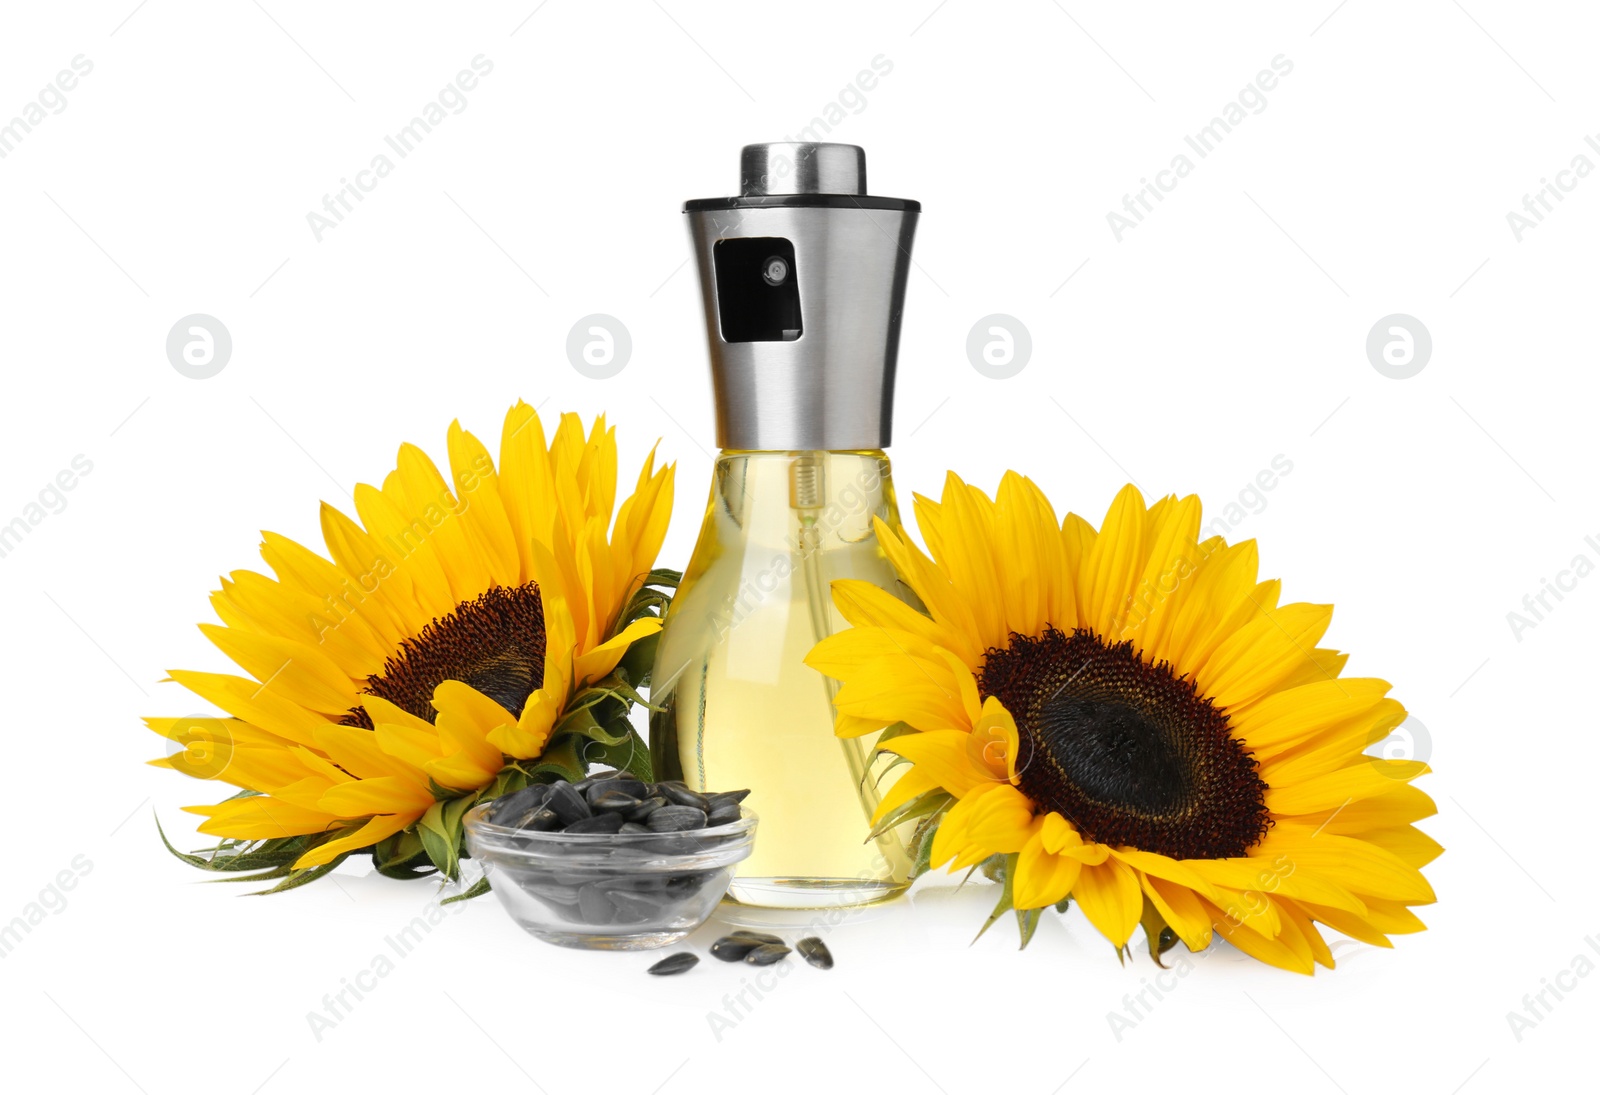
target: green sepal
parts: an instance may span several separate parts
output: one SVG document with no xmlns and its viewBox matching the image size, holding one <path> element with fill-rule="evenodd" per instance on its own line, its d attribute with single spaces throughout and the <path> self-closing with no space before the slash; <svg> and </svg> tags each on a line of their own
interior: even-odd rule
<svg viewBox="0 0 1600 1095">
<path fill-rule="evenodd" d="M 378 872 L 386 877 L 404 880 L 422 877 L 435 873 L 420 836 L 414 831 L 407 830 L 397 833 L 373 846 L 371 850 L 374 867 Z"/>
<path fill-rule="evenodd" d="M 864 843 L 872 841 L 903 823 L 942 812 L 955 802 L 955 797 L 945 791 L 935 788 L 914 797 L 888 813 L 866 837 Z"/>
<path fill-rule="evenodd" d="M 284 892 L 312 882 L 330 873 L 336 868 L 352 853 L 344 852 L 326 864 L 291 872 L 280 884 L 267 890 L 259 891 L 255 895 L 263 895 Z"/>
<path fill-rule="evenodd" d="M 1013 882 L 1018 854 L 1012 853 L 1003 857 L 995 856 L 985 861 L 985 871 L 992 879 L 997 874 L 1002 882 L 1002 892 L 993 911 L 974 938 L 974 943 L 984 935 L 991 926 L 995 923 L 1008 911 L 1013 910 Z M 991 861 L 997 859 L 1001 860 L 1002 864 L 994 868 L 995 873 L 991 875 L 988 865 Z"/>
<path fill-rule="evenodd" d="M 513 764 L 508 764 L 496 776 L 478 795 L 478 802 L 483 803 L 520 790 L 528 786 L 532 781 L 527 772 Z"/>
<path fill-rule="evenodd" d="M 654 662 L 659 643 L 660 631 L 631 644 L 614 671 L 618 675 L 635 688 L 645 688 L 649 686 Z"/>
<path fill-rule="evenodd" d="M 474 794 L 445 802 L 436 802 L 427 810 L 417 824 L 417 834 L 428 857 L 439 871 L 452 880 L 458 879 L 459 861 L 463 841 L 461 818 L 477 801 L 478 796 Z"/>
<path fill-rule="evenodd" d="M 286 863 L 291 863 L 313 845 L 312 837 L 294 836 L 252 842 L 227 840 L 208 850 L 212 854 L 204 855 L 180 852 L 169 842 L 157 816 L 155 820 L 160 838 L 168 851 L 177 858 L 191 866 L 211 872 L 246 872 L 278 867 Z"/>
<path fill-rule="evenodd" d="M 462 893 L 438 901 L 441 906 L 463 901 L 470 900 L 491 892 L 491 886 L 487 874 L 477 880 L 471 887 Z"/>
<path fill-rule="evenodd" d="M 293 869 L 288 865 L 278 867 L 250 874 L 231 874 L 202 880 L 202 884 L 254 883 L 265 882 L 288 877 L 293 873 Z"/>
<path fill-rule="evenodd" d="M 581 753 L 579 743 L 582 739 L 572 734 L 565 734 L 553 739 L 540 756 L 530 767 L 521 769 L 526 774 L 529 783 L 553 782 L 553 777 L 577 783 L 586 773 L 586 763 Z M 519 766 L 529 762 L 519 762 Z"/>
<path fill-rule="evenodd" d="M 621 706 L 624 713 L 633 705 L 643 706 L 651 710 L 658 710 L 614 669 L 611 674 L 588 685 L 575 693 L 556 725 L 558 730 L 566 720 L 581 712 L 608 701 L 613 701 Z M 597 722 L 602 716 L 594 716 Z"/>
<path fill-rule="evenodd" d="M 931 859 L 934 836 L 943 817 L 955 800 L 950 801 L 934 813 L 922 819 L 914 830 L 908 850 L 912 857 L 911 878 L 915 879 L 931 869 Z"/>
<path fill-rule="evenodd" d="M 1147 895 L 1146 895 L 1140 921 L 1141 925 L 1145 931 L 1148 951 L 1153 961 L 1162 968 L 1166 968 L 1160 957 L 1179 942 L 1179 937 L 1167 924 Z"/>
<path fill-rule="evenodd" d="M 621 611 L 611 632 L 612 636 L 624 630 L 628 624 L 649 616 L 664 616 L 682 579 L 682 572 L 664 568 L 650 570 L 640 588 L 635 592 Z"/>
<path fill-rule="evenodd" d="M 251 871 L 293 863 L 313 845 L 309 837 L 302 836 L 276 838 L 258 845 L 254 849 L 219 856 L 213 855 L 208 869 L 219 871 Z"/>
<path fill-rule="evenodd" d="M 1036 908 L 1024 910 L 1020 909 L 1015 910 L 1018 922 L 1020 939 L 1019 950 L 1026 948 L 1031 941 L 1041 918 L 1042 909 Z"/>
<path fill-rule="evenodd" d="M 1054 905 L 1055 911 L 1060 914 L 1065 914 L 1068 910 L 1071 898 L 1069 893 Z"/>
<path fill-rule="evenodd" d="M 883 748 L 885 743 L 897 738 L 920 732 L 915 728 L 902 721 L 888 726 L 880 732 L 875 742 L 874 755 L 888 751 Z"/>
</svg>

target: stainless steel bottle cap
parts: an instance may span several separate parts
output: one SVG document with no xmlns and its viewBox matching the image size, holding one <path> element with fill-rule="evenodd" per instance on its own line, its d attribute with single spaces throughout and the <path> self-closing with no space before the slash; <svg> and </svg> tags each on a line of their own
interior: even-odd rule
<svg viewBox="0 0 1600 1095">
<path fill-rule="evenodd" d="M 857 146 L 832 143 L 775 142 L 745 146 L 741 153 L 741 196 L 812 194 L 866 195 L 866 167 L 864 150 Z"/>
<path fill-rule="evenodd" d="M 743 148 L 739 196 L 690 200 L 685 207 L 698 262 L 715 391 L 718 446 L 727 449 L 763 451 L 858 451 L 885 448 L 890 441 L 895 368 L 912 242 L 920 205 L 914 201 L 866 194 L 865 152 L 854 145 L 776 141 Z"/>
</svg>

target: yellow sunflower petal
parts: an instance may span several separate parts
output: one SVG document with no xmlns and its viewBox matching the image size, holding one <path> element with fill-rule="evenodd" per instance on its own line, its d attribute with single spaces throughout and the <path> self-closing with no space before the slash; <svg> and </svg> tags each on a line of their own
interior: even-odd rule
<svg viewBox="0 0 1600 1095">
<path fill-rule="evenodd" d="M 1164 921 L 1183 942 L 1190 951 L 1200 951 L 1210 944 L 1213 933 L 1211 916 L 1197 894 L 1191 888 L 1150 875 L 1141 874 L 1140 878 L 1142 889 Z"/>
<path fill-rule="evenodd" d="M 579 683 L 595 681 L 609 674 L 621 660 L 632 644 L 660 631 L 662 621 L 656 616 L 640 618 L 632 622 L 614 637 L 578 656 L 574 664 L 574 672 Z"/>
<path fill-rule="evenodd" d="M 324 843 L 302 855 L 294 864 L 294 870 L 327 864 L 346 851 L 352 851 L 367 847 L 388 837 L 414 823 L 422 815 L 418 812 L 407 814 L 382 815 L 371 818 L 346 835 Z"/>
<path fill-rule="evenodd" d="M 964 796 L 976 786 L 997 780 L 988 770 L 975 763 L 969 746 L 970 734 L 957 730 L 940 730 L 901 735 L 883 743 L 882 748 L 910 760 L 923 775 L 958 797 Z"/>
<path fill-rule="evenodd" d="M 1130 867 L 1115 859 L 1109 859 L 1099 865 L 1083 867 L 1072 892 L 1074 898 L 1096 929 L 1118 948 L 1125 945 L 1139 922 L 1143 907 L 1142 890 L 1136 874 Z"/>
<path fill-rule="evenodd" d="M 245 798 L 231 799 L 212 806 L 189 806 L 183 810 L 208 818 L 198 828 L 200 832 L 210 835 L 245 840 L 271 839 L 322 832 L 338 820 L 335 815 L 290 804 L 266 795 L 258 795 Z"/>
<path fill-rule="evenodd" d="M 1045 849 L 1041 832 L 1035 832 L 1020 851 L 1013 888 L 1013 905 L 1019 909 L 1042 908 L 1056 904 L 1068 895 L 1078 883 L 1083 866 L 1077 859 L 1052 853 Z"/>
</svg>

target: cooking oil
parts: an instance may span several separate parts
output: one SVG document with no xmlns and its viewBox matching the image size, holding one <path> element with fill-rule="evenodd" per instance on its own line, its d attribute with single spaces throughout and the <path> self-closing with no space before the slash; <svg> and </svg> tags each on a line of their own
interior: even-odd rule
<svg viewBox="0 0 1600 1095">
<path fill-rule="evenodd" d="M 802 662 L 816 641 L 847 625 L 830 600 L 829 582 L 850 577 L 894 589 L 896 578 L 873 533 L 874 515 L 895 527 L 898 519 L 886 455 L 879 452 L 723 453 L 716 462 L 711 497 L 699 543 L 667 618 L 656 661 L 652 697 L 666 709 L 653 718 L 650 737 L 658 777 L 682 779 L 698 790 L 752 789 L 747 804 L 760 818 L 754 852 L 741 865 L 730 895 L 745 903 L 782 907 L 864 904 L 894 896 L 907 887 L 910 864 L 901 834 L 895 830 L 868 841 L 870 815 L 879 800 L 883 761 L 871 764 L 877 735 L 846 740 L 833 735 L 833 682 Z"/>
</svg>

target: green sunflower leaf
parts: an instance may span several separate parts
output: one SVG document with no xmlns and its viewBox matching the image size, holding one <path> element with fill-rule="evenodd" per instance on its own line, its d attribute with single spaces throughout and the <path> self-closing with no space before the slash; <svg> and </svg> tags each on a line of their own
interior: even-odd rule
<svg viewBox="0 0 1600 1095">
<path fill-rule="evenodd" d="M 581 780 L 585 773 L 585 762 L 580 752 L 580 743 L 583 739 L 573 734 L 564 734 L 552 740 L 531 768 L 525 770 L 531 782 L 551 782 L 553 777 L 575 782 Z"/>
<path fill-rule="evenodd" d="M 615 745 L 594 747 L 585 750 L 586 758 L 592 763 L 605 765 L 619 771 L 625 771 L 647 782 L 653 782 L 655 777 L 648 747 L 638 733 L 629 725 L 627 739 Z"/>
<path fill-rule="evenodd" d="M 553 730 L 553 734 L 577 735 L 607 746 L 621 745 L 626 740 L 627 734 L 619 734 L 601 722 L 592 706 L 585 706 L 569 713 L 557 721 Z"/>
<path fill-rule="evenodd" d="M 477 880 L 471 887 L 462 893 L 447 898 L 441 899 L 439 903 L 441 906 L 473 899 L 491 892 L 491 886 L 487 875 Z"/>
</svg>

